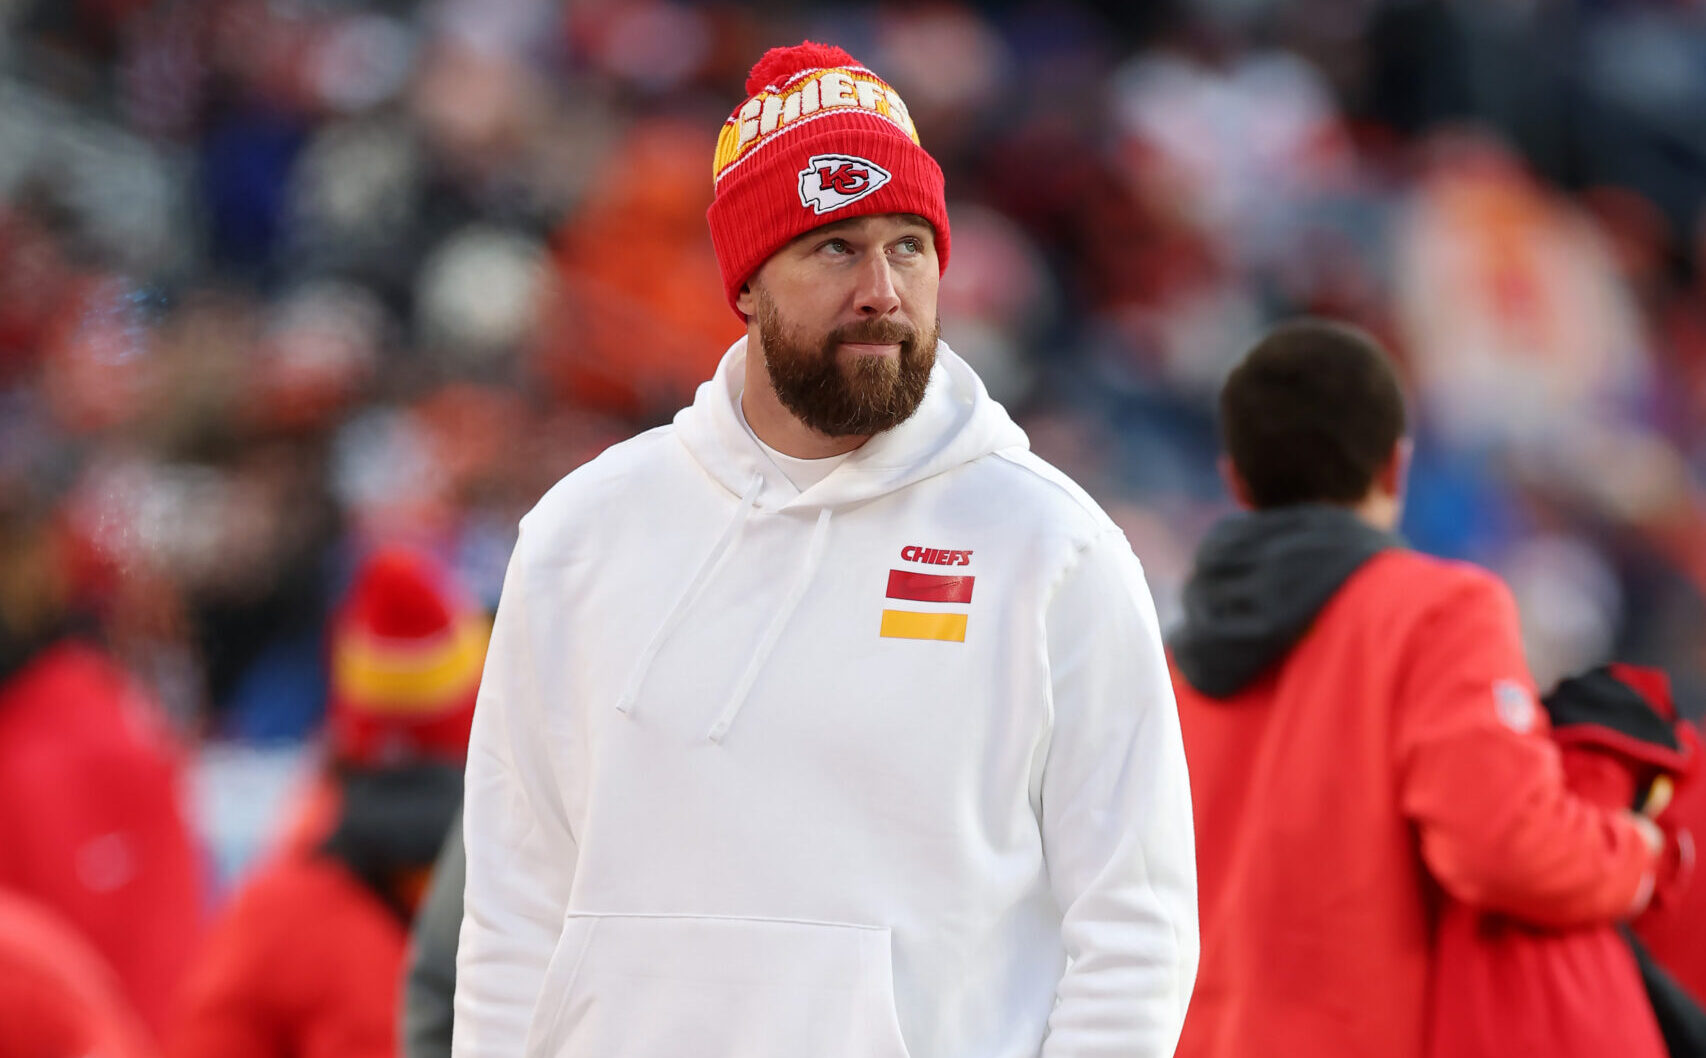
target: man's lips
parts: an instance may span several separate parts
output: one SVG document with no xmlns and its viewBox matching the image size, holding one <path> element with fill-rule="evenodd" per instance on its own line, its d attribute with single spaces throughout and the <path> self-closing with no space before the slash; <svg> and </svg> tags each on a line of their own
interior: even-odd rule
<svg viewBox="0 0 1706 1058">
<path fill-rule="evenodd" d="M 902 345 L 897 343 L 891 344 L 862 343 L 854 342 L 842 342 L 839 347 L 856 356 L 877 356 L 898 355 Z"/>
</svg>

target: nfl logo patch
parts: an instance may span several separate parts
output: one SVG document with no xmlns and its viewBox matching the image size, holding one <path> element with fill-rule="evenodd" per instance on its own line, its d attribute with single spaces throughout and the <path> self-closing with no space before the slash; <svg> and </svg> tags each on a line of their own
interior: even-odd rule
<svg viewBox="0 0 1706 1058">
<path fill-rule="evenodd" d="M 1497 717 L 1505 726 L 1520 733 L 1528 733 L 1536 728 L 1538 720 L 1538 706 L 1525 686 L 1514 680 L 1502 679 L 1494 682 L 1492 690 Z"/>
</svg>

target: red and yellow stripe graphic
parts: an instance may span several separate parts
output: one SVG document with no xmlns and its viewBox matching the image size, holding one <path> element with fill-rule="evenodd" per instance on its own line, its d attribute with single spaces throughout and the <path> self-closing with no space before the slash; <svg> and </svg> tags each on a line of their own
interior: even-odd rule
<svg viewBox="0 0 1706 1058">
<path fill-rule="evenodd" d="M 965 642 L 968 614 L 964 612 L 928 612 L 885 608 L 882 613 L 880 637 Z M 972 598 L 975 576 L 946 576 L 891 570 L 886 595 L 891 599 L 936 603 L 969 604 Z"/>
</svg>

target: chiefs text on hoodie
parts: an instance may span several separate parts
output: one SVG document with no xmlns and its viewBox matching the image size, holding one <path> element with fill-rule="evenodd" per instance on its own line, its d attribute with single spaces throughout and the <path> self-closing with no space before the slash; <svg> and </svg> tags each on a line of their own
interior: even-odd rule
<svg viewBox="0 0 1706 1058">
<path fill-rule="evenodd" d="M 674 422 L 616 446 L 562 480 L 525 519 L 506 581 L 479 700 L 467 779 L 468 877 L 457 996 L 457 1058 L 1134 1058 L 1172 1054 L 1198 961 L 1192 822 L 1177 717 L 1148 587 L 1123 534 L 1085 493 L 1042 460 L 966 364 L 942 344 L 924 403 L 909 421 L 872 439 L 802 492 L 772 464 L 737 416 L 744 338 Z"/>
</svg>

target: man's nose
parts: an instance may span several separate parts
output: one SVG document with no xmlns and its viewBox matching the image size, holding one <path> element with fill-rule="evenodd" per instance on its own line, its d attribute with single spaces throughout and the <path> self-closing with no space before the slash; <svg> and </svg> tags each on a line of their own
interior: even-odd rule
<svg viewBox="0 0 1706 1058">
<path fill-rule="evenodd" d="M 884 317 L 898 312 L 902 305 L 895 285 L 892 267 L 886 254 L 874 254 L 861 268 L 856 293 L 859 314 L 863 317 Z"/>
</svg>

